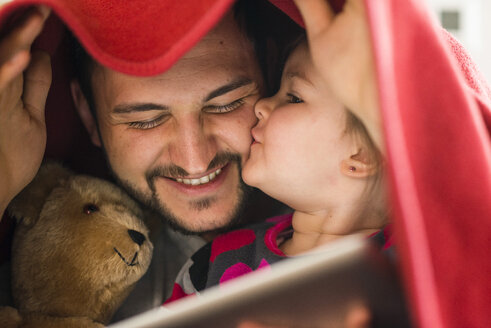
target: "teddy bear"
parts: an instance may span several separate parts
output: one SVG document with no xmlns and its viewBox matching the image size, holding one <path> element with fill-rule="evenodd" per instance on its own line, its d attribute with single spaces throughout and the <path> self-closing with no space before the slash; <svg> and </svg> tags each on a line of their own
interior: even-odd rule
<svg viewBox="0 0 491 328">
<path fill-rule="evenodd" d="M 114 313 L 149 267 L 152 256 L 153 246 L 149 238 L 149 232 L 143 220 L 143 212 L 134 200 L 116 186 L 106 181 L 93 177 L 75 174 L 57 163 L 49 163 L 42 166 L 36 177 L 9 205 L 8 212 L 15 218 L 17 223 L 13 237 L 11 269 L 12 279 L 12 294 L 15 307 L 4 307 L 0 309 L 0 327 L 102 327 L 107 324 Z"/>
</svg>

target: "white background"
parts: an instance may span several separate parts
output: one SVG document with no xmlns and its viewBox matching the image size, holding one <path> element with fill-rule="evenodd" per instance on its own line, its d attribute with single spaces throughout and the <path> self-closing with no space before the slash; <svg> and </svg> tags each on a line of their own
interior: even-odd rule
<svg viewBox="0 0 491 328">
<path fill-rule="evenodd" d="M 486 78 L 488 82 L 491 82 L 491 0 L 426 0 L 427 4 L 434 13 L 438 20 L 440 20 L 441 11 L 459 11 L 460 15 L 460 29 L 457 31 L 449 30 L 465 47 L 469 52 Z"/>
</svg>

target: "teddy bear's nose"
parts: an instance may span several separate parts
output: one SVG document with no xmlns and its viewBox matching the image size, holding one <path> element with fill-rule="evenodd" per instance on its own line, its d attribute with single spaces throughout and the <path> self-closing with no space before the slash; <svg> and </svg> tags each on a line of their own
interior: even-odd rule
<svg viewBox="0 0 491 328">
<path fill-rule="evenodd" d="M 133 230 L 128 230 L 128 233 L 132 240 L 140 246 L 142 245 L 146 238 L 145 237 L 143 234 L 137 231 Z"/>
</svg>

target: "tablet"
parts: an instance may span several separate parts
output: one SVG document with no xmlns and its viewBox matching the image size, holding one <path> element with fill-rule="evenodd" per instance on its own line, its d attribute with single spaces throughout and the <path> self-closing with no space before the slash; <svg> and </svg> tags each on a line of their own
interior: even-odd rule
<svg viewBox="0 0 491 328">
<path fill-rule="evenodd" d="M 191 296 L 174 302 L 164 307 L 149 311 L 109 326 L 114 328 L 187 327 L 236 327 L 240 322 L 249 321 L 281 327 L 342 327 L 348 310 L 357 305 L 361 304 L 370 310 L 372 327 L 411 327 L 405 301 L 394 264 L 369 240 L 355 235 L 331 243 L 312 252 L 273 264 L 269 269 L 259 270 L 204 291 L 198 296 Z"/>
</svg>

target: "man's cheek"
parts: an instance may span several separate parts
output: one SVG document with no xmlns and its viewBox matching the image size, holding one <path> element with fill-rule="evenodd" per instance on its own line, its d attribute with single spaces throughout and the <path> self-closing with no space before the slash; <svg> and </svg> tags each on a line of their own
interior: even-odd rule
<svg viewBox="0 0 491 328">
<path fill-rule="evenodd" d="M 252 137 L 250 131 L 255 122 L 256 121 L 250 119 L 247 115 L 241 114 L 243 115 L 236 115 L 220 120 L 215 126 L 215 136 L 221 145 L 222 150 L 241 154 L 243 156 L 248 154 L 250 145 L 252 141 Z"/>
<path fill-rule="evenodd" d="M 114 171 L 120 176 L 139 185 L 143 183 L 144 178 L 144 173 L 149 162 L 151 162 L 150 157 L 152 152 L 143 144 L 141 139 L 129 138 L 124 134 L 113 134 L 109 141 L 108 145 L 106 147 L 106 154 Z"/>
</svg>

